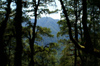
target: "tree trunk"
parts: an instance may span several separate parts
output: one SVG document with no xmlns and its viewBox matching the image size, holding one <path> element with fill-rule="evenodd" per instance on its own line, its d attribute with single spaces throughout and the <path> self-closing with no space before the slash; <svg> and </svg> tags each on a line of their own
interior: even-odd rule
<svg viewBox="0 0 100 66">
<path fill-rule="evenodd" d="M 17 3 L 17 6 L 15 18 L 15 24 L 16 38 L 16 42 L 15 55 L 14 62 L 14 66 L 22 66 L 22 61 L 21 63 L 22 58 L 21 54 L 22 56 L 22 24 L 21 26 L 22 20 L 22 0 L 17 0 L 16 5 Z"/>
<path fill-rule="evenodd" d="M 93 47 L 91 39 L 89 33 L 87 25 L 87 4 L 86 0 L 82 0 L 83 4 L 83 14 L 82 21 L 84 32 L 84 37 L 85 43 L 85 47 L 87 50 L 86 51 L 87 53 L 91 51 L 93 51 Z"/>
<path fill-rule="evenodd" d="M 7 28 L 7 23 L 11 9 L 10 8 L 11 0 L 7 1 L 9 0 L 6 1 L 8 2 L 6 12 L 7 12 L 6 15 L 4 22 L 3 20 L 1 25 L 0 28 L 0 66 L 6 66 L 7 64 L 7 57 L 6 54 L 7 56 L 6 51 L 4 48 L 5 48 L 3 37 L 5 32 L 6 26 Z"/>
<path fill-rule="evenodd" d="M 35 35 L 35 30 L 37 22 L 37 12 L 40 1 L 41 0 L 38 0 L 38 4 L 37 5 L 35 0 L 34 3 L 35 1 L 35 6 L 34 10 L 35 8 L 34 14 L 35 12 L 35 19 L 33 29 L 33 34 L 32 32 L 33 36 L 31 40 L 30 38 L 30 43 L 31 55 L 31 60 L 29 64 L 29 66 L 34 66 L 35 62 L 34 64 L 34 54 L 35 56 L 34 51 L 34 47 L 35 37 L 36 33 Z"/>
</svg>

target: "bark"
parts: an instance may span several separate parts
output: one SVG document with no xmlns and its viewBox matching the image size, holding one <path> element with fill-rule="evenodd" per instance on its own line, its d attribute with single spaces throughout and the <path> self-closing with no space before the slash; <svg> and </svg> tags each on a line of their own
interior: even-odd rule
<svg viewBox="0 0 100 66">
<path fill-rule="evenodd" d="M 5 47 L 3 38 L 5 31 L 5 30 L 7 26 L 7 22 L 9 18 L 9 16 L 11 9 L 10 8 L 11 0 L 9 0 L 7 6 L 6 13 L 5 17 L 6 15 L 4 22 L 3 20 L 0 28 L 0 66 L 6 66 L 7 65 L 7 61 L 6 50 L 4 49 Z"/>
<path fill-rule="evenodd" d="M 14 26 L 15 24 L 16 37 L 16 42 L 15 55 L 14 62 L 14 66 L 22 66 L 22 61 L 21 63 L 22 58 L 21 54 L 22 56 L 22 24 L 21 26 L 22 20 L 22 0 L 17 0 L 16 5 L 17 3 L 17 6 L 15 18 L 15 22 Z"/>
</svg>

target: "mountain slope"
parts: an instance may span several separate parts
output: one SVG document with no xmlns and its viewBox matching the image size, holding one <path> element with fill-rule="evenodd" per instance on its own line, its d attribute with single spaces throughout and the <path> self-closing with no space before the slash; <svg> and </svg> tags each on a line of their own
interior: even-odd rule
<svg viewBox="0 0 100 66">
<path fill-rule="evenodd" d="M 56 35 L 60 30 L 59 25 L 57 23 L 59 20 L 48 17 L 44 17 L 37 20 L 37 26 L 46 27 L 51 29 L 52 33 L 54 36 L 53 38 L 45 37 L 47 36 L 42 36 L 43 40 L 40 42 L 36 42 L 40 45 L 46 46 L 45 45 L 50 43 L 51 42 L 56 42 L 57 44 L 58 38 L 57 39 Z M 61 56 L 61 52 L 63 49 L 65 47 L 60 45 L 59 48 L 61 49 L 57 50 L 57 55 L 55 56 L 59 59 L 62 55 Z M 34 19 L 29 20 L 33 23 L 34 21 Z M 61 37 L 58 39 L 63 39 L 65 37 Z M 25 26 L 26 23 L 21 24 L 24 26 Z"/>
<path fill-rule="evenodd" d="M 45 45 L 46 44 L 50 43 L 51 42 L 57 42 L 57 37 L 56 36 L 57 32 L 61 29 L 59 29 L 59 25 L 57 23 L 59 20 L 56 19 L 56 20 L 49 17 L 44 17 L 37 20 L 37 26 L 46 27 L 51 29 L 52 33 L 54 36 L 54 38 L 44 37 L 43 35 L 43 41 L 38 43 L 40 44 L 41 43 Z M 31 19 L 31 22 L 34 22 L 34 19 Z"/>
<path fill-rule="evenodd" d="M 42 27 L 46 27 L 51 29 L 52 33 L 53 34 L 57 33 L 60 29 L 59 30 L 59 25 L 57 23 L 59 20 L 56 19 L 56 20 L 49 17 L 44 17 L 37 20 L 37 25 Z M 34 22 L 34 19 L 31 19 L 31 22 Z"/>
</svg>

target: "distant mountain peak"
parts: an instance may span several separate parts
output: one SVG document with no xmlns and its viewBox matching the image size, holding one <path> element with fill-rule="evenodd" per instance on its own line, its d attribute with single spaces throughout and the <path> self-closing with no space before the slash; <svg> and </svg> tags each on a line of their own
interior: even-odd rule
<svg viewBox="0 0 100 66">
<path fill-rule="evenodd" d="M 60 19 L 54 19 L 50 17 L 42 17 L 37 20 L 54 20 L 58 21 Z M 35 19 L 30 19 L 32 21 Z"/>
<path fill-rule="evenodd" d="M 39 19 L 49 19 L 56 20 L 50 17 L 43 17 Z"/>
</svg>

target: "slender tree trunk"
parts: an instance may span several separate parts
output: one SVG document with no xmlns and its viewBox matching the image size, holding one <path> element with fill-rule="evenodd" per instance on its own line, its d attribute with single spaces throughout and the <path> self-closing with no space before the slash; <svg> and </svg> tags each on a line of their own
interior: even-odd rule
<svg viewBox="0 0 100 66">
<path fill-rule="evenodd" d="M 11 10 L 10 9 L 11 0 L 7 0 L 8 3 L 6 11 L 7 12 L 5 16 L 6 16 L 4 21 L 2 23 L 0 29 L 0 66 L 6 66 L 7 64 L 7 57 L 6 54 L 7 56 L 6 51 L 4 48 L 5 48 L 3 37 L 5 32 L 6 26 L 7 28 L 7 23 L 9 16 Z"/>
<path fill-rule="evenodd" d="M 35 19 L 33 29 L 33 37 L 30 43 L 31 53 L 31 63 L 30 61 L 31 66 L 34 66 L 34 46 L 35 36 L 35 34 L 36 36 L 35 31 L 37 20 L 37 9 L 39 8 L 36 8 L 35 11 Z"/>
<path fill-rule="evenodd" d="M 14 62 L 14 66 L 22 66 L 22 61 L 21 63 L 22 58 L 21 54 L 22 56 L 22 24 L 21 26 L 22 20 L 22 0 L 17 0 L 16 2 L 17 6 L 15 18 L 15 23 L 16 37 L 16 42 L 15 55 Z"/>
<path fill-rule="evenodd" d="M 75 55 L 74 66 L 78 65 L 77 64 L 77 50 L 75 45 Z"/>
<path fill-rule="evenodd" d="M 83 50 L 84 52 L 84 49 L 80 47 L 75 39 L 73 38 L 72 33 L 71 24 L 69 19 L 68 16 L 67 10 L 66 10 L 62 0 L 60 0 L 60 1 L 63 11 L 64 14 L 67 22 L 66 22 L 68 26 L 68 30 L 70 39 L 76 46 L 77 48 Z"/>
<path fill-rule="evenodd" d="M 89 33 L 87 25 L 87 1 L 86 0 L 82 0 L 83 6 L 83 14 L 82 21 L 84 32 L 84 34 L 85 46 L 87 50 L 85 51 L 88 52 L 93 51 L 93 47 L 91 39 Z"/>
<path fill-rule="evenodd" d="M 38 0 L 38 4 L 37 5 L 35 0 L 34 3 L 35 1 L 35 12 L 34 10 L 35 14 L 35 19 L 33 29 L 33 33 L 32 34 L 33 36 L 31 40 L 30 38 L 30 43 L 31 55 L 31 60 L 29 64 L 29 66 L 34 66 L 35 62 L 34 64 L 34 54 L 35 56 L 34 52 L 34 48 L 35 36 L 36 36 L 35 31 L 36 26 L 37 22 L 37 12 L 40 1 L 41 0 Z"/>
</svg>

